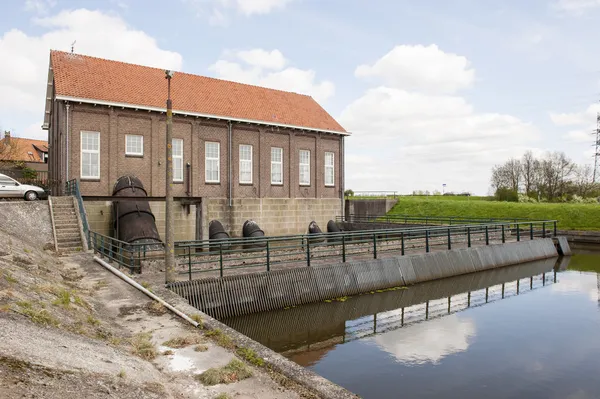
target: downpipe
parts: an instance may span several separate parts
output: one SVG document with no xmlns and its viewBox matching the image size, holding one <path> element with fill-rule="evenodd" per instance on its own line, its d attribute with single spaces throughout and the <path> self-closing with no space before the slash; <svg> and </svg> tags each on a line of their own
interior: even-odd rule
<svg viewBox="0 0 600 399">
<path fill-rule="evenodd" d="M 232 122 L 228 120 L 228 198 L 228 203 L 229 207 L 232 207 Z"/>
<path fill-rule="evenodd" d="M 69 114 L 70 104 L 66 103 L 65 105 L 66 109 L 66 181 L 70 180 L 69 179 L 69 165 L 70 161 L 69 156 L 70 152 L 69 145 L 69 138 L 70 134 L 69 123 Z"/>
</svg>

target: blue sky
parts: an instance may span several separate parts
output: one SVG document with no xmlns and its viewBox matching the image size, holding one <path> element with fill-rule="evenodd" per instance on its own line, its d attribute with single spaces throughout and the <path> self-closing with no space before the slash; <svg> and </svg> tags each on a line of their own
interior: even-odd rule
<svg viewBox="0 0 600 399">
<path fill-rule="evenodd" d="M 592 163 L 591 136 L 600 97 L 600 66 L 597 39 L 600 35 L 600 0 L 560 0 L 498 1 L 462 0 L 438 1 L 292 0 L 175 0 L 168 2 L 125 0 L 81 1 L 53 0 L 5 1 L 0 6 L 0 128 L 13 130 L 17 136 L 44 137 L 41 128 L 49 48 L 68 50 L 75 39 L 75 52 L 311 94 L 354 136 L 347 139 L 347 187 L 357 190 L 396 190 L 407 193 L 417 190 L 440 190 L 444 182 L 449 190 L 488 193 L 490 167 L 529 149 L 541 155 L 546 151 L 562 150 L 577 163 Z"/>
</svg>

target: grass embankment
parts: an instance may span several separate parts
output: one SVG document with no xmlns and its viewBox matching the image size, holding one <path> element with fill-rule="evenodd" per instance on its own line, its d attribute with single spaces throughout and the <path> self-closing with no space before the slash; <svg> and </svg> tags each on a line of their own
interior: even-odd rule
<svg viewBox="0 0 600 399">
<path fill-rule="evenodd" d="M 600 204 L 545 203 L 519 203 L 491 201 L 465 197 L 458 200 L 450 200 L 440 195 L 439 197 L 401 197 L 398 202 L 388 214 L 392 215 L 397 214 L 417 216 L 449 216 L 483 218 L 525 218 L 539 220 L 559 220 L 558 229 L 563 230 L 600 230 Z"/>
</svg>

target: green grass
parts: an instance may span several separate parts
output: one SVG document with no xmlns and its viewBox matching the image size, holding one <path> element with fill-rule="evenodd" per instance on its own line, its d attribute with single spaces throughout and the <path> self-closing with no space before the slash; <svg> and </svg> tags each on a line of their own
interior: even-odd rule
<svg viewBox="0 0 600 399">
<path fill-rule="evenodd" d="M 523 218 L 539 220 L 558 220 L 558 230 L 600 230 L 600 205 L 594 204 L 546 203 L 521 203 L 478 200 L 472 197 L 468 200 L 452 200 L 446 199 L 458 197 L 402 197 L 388 214 L 393 215 L 430 216 L 447 217 L 451 216 L 481 218 Z"/>
<path fill-rule="evenodd" d="M 225 384 L 243 380 L 252 376 L 252 372 L 251 369 L 238 359 L 232 359 L 227 365 L 220 368 L 211 368 L 196 377 L 201 382 L 205 385 L 210 385 Z"/>
</svg>

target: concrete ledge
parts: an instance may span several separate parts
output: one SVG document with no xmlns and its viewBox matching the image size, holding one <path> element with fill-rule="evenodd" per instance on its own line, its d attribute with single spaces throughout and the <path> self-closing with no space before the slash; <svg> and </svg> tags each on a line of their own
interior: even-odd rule
<svg viewBox="0 0 600 399">
<path fill-rule="evenodd" d="M 204 328 L 210 330 L 220 330 L 232 339 L 233 343 L 238 347 L 244 347 L 254 350 L 258 356 L 262 358 L 265 362 L 266 367 L 280 374 L 324 399 L 357 399 L 358 396 L 311 371 L 287 359 L 281 355 L 266 347 L 207 315 L 190 305 L 182 298 L 169 290 L 161 287 L 154 288 L 154 293 L 165 301 L 190 317 L 196 314 L 200 314 L 202 318 Z"/>
</svg>

